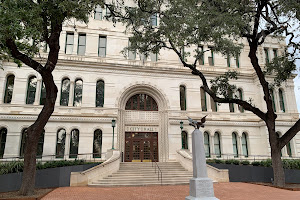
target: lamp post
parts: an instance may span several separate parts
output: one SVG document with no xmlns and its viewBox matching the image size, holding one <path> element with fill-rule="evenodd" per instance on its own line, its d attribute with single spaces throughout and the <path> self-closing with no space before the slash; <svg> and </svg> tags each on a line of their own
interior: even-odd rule
<svg viewBox="0 0 300 200">
<path fill-rule="evenodd" d="M 182 135 L 183 124 L 183 121 L 180 121 L 180 124 L 181 134 L 182 148 L 183 150 L 184 148 Z"/>
<path fill-rule="evenodd" d="M 114 149 L 114 130 L 116 123 L 116 121 L 113 117 L 112 122 L 113 133 L 112 142 L 112 149 Z"/>
</svg>

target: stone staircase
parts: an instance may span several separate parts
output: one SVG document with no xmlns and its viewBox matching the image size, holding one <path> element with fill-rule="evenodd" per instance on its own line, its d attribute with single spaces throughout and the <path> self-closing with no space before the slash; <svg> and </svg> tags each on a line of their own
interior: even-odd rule
<svg viewBox="0 0 300 200">
<path fill-rule="evenodd" d="M 154 185 L 161 185 L 161 179 L 158 180 L 158 171 L 156 167 L 156 174 L 155 171 L 155 163 L 153 163 L 153 168 L 151 162 L 147 163 L 148 162 L 140 163 L 129 162 L 125 163 L 120 163 L 120 167 L 119 171 L 105 178 L 93 181 L 89 186 L 99 186 L 103 187 L 118 186 L 131 186 Z M 189 184 L 189 181 L 192 177 L 192 173 L 186 170 L 177 162 L 157 162 L 158 165 L 162 172 L 162 183 L 164 185 L 187 184 Z"/>
</svg>

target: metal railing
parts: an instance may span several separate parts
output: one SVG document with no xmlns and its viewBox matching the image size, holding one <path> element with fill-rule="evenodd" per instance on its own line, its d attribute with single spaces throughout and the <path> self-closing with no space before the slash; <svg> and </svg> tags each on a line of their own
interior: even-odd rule
<svg viewBox="0 0 300 200">
<path fill-rule="evenodd" d="M 158 172 L 158 182 L 160 178 L 161 182 L 161 186 L 162 184 L 162 172 L 160 168 L 155 160 L 153 155 L 151 151 L 149 151 L 152 158 L 152 168 L 153 166 L 153 160 L 155 164 L 154 167 L 155 165 L 155 173 L 156 175 L 156 171 Z M 157 167 L 158 170 L 156 170 L 156 168 Z"/>
</svg>

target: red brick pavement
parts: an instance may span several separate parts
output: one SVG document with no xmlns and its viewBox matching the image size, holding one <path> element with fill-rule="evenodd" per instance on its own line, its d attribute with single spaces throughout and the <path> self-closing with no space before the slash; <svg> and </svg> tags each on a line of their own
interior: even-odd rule
<svg viewBox="0 0 300 200">
<path fill-rule="evenodd" d="M 95 199 L 104 200 L 184 200 L 189 194 L 189 185 L 176 185 L 174 186 L 155 186 L 133 187 L 110 187 L 106 188 L 100 187 L 68 187 L 58 188 L 46 195 L 42 200 L 91 200 Z M 300 200 L 300 191 L 292 191 L 274 188 L 272 187 L 258 185 L 243 183 L 214 183 L 215 196 L 222 200 Z"/>
</svg>

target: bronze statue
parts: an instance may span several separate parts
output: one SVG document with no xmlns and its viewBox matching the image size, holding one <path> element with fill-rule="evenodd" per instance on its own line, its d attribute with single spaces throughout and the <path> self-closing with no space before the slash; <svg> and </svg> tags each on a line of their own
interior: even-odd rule
<svg viewBox="0 0 300 200">
<path fill-rule="evenodd" d="M 204 124 L 206 120 L 207 115 L 203 117 L 200 122 L 196 122 L 198 121 L 192 119 L 189 117 L 188 116 L 189 125 L 193 126 L 195 129 L 199 129 L 199 127 L 200 127 L 204 128 Z"/>
</svg>

